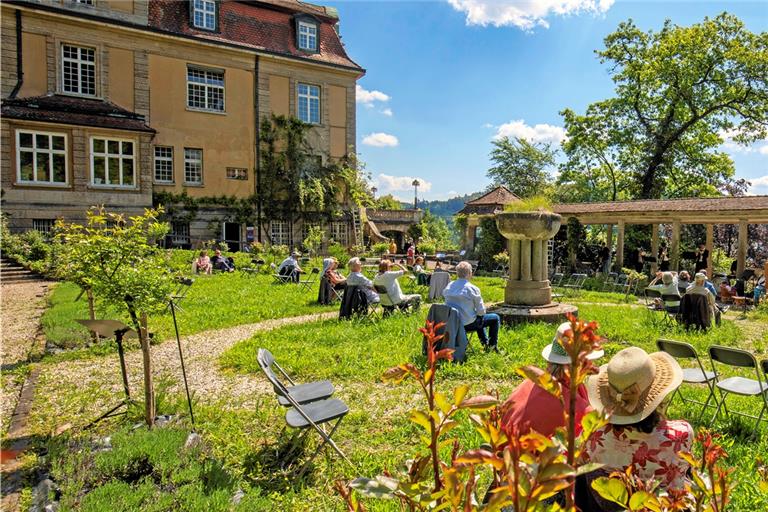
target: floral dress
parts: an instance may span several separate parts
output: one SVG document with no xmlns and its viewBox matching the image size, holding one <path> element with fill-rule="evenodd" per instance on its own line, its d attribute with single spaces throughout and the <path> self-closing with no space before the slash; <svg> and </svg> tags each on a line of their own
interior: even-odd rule
<svg viewBox="0 0 768 512">
<path fill-rule="evenodd" d="M 587 444 L 586 455 L 590 461 L 604 463 L 606 471 L 621 470 L 630 465 L 634 465 L 635 472 L 642 480 L 659 480 L 661 489 L 674 490 L 683 490 L 690 467 L 688 463 L 678 456 L 680 451 L 690 452 L 694 435 L 691 425 L 683 420 L 662 420 L 651 433 L 644 433 L 631 428 L 622 428 L 609 424 L 596 431 L 590 438 Z"/>
</svg>

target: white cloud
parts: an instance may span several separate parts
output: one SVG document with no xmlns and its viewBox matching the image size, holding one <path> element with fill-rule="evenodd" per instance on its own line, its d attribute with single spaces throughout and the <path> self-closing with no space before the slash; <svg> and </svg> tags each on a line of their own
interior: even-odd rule
<svg viewBox="0 0 768 512">
<path fill-rule="evenodd" d="M 360 85 L 356 85 L 356 102 L 364 105 L 369 108 L 372 107 L 375 102 L 387 102 L 391 98 L 386 94 L 377 90 L 370 91 L 365 89 Z"/>
<path fill-rule="evenodd" d="M 758 150 L 759 153 L 764 155 L 768 155 L 768 144 L 765 145 L 760 147 Z"/>
<path fill-rule="evenodd" d="M 399 142 L 396 136 L 389 134 L 381 132 L 372 133 L 364 137 L 362 141 L 363 144 L 374 147 L 394 147 L 398 146 Z"/>
<path fill-rule="evenodd" d="M 388 117 L 392 117 L 393 115 L 393 111 L 389 108 L 385 108 L 381 110 L 381 114 L 382 114 Z"/>
<path fill-rule="evenodd" d="M 378 189 L 378 194 L 384 195 L 397 192 L 408 191 L 413 191 L 413 180 L 418 178 L 419 184 L 419 196 L 430 191 L 432 186 L 432 183 L 422 178 L 409 176 L 395 176 L 384 174 L 379 174 L 375 180 L 375 184 Z"/>
<path fill-rule="evenodd" d="M 449 4 L 457 11 L 466 13 L 466 24 L 485 26 L 492 25 L 497 27 L 506 26 L 513 26 L 528 31 L 538 26 L 548 28 L 549 24 L 546 18 L 552 15 L 562 16 L 585 13 L 596 15 L 605 13 L 613 4 L 615 0 L 448 0 Z"/>
<path fill-rule="evenodd" d="M 730 130 L 719 130 L 717 134 L 723 141 L 720 148 L 729 153 L 751 153 L 756 151 L 757 153 L 768 155 L 768 139 L 759 140 L 754 143 L 746 145 L 737 142 L 733 139 L 741 133 L 739 129 L 734 129 Z"/>
<path fill-rule="evenodd" d="M 748 191 L 748 194 L 753 195 L 768 195 L 768 175 L 760 177 L 747 180 L 750 181 L 751 185 Z"/>
<path fill-rule="evenodd" d="M 503 124 L 497 127 L 497 132 L 493 139 L 499 139 L 506 136 L 512 138 L 521 138 L 533 142 L 547 142 L 556 144 L 560 144 L 566 137 L 566 133 L 563 127 L 546 124 L 527 125 L 524 120 L 515 120 L 508 123 Z"/>
</svg>

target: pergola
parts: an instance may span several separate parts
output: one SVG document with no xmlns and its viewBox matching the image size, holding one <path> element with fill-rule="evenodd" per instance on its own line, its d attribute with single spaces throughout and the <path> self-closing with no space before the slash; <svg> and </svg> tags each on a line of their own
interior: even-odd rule
<svg viewBox="0 0 768 512">
<path fill-rule="evenodd" d="M 457 213 L 457 215 L 467 215 L 467 223 L 464 235 L 465 246 L 473 251 L 476 241 L 476 232 L 481 218 L 493 216 L 498 211 L 502 211 L 505 205 L 521 200 L 517 196 L 504 186 L 498 186 L 487 193 L 473 200 L 466 202 L 464 208 Z"/>
<path fill-rule="evenodd" d="M 625 226 L 629 224 L 649 224 L 653 225 L 651 245 L 652 254 L 657 256 L 659 248 L 659 224 L 672 224 L 672 235 L 670 243 L 671 268 L 677 269 L 679 265 L 680 232 L 682 224 L 704 224 L 706 228 L 706 247 L 711 253 L 713 245 L 713 227 L 717 224 L 731 224 L 738 225 L 737 273 L 741 274 L 745 270 L 748 242 L 748 224 L 768 224 L 768 196 L 744 196 L 740 197 L 697 198 L 657 200 L 641 200 L 593 203 L 572 203 L 555 205 L 553 209 L 565 219 L 574 217 L 586 225 L 602 224 L 608 226 L 607 246 L 612 247 L 613 226 L 617 224 L 616 257 L 616 265 L 619 269 L 623 267 L 624 237 Z M 708 275 L 712 277 L 712 258 L 709 262 Z"/>
</svg>

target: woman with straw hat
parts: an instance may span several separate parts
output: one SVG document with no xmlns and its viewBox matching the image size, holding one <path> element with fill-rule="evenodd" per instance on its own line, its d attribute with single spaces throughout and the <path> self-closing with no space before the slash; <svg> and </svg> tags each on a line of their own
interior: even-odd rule
<svg viewBox="0 0 768 512">
<path fill-rule="evenodd" d="M 571 328 L 571 323 L 565 322 L 560 325 L 551 343 L 545 346 L 542 352 L 542 357 L 549 363 L 547 369 L 554 379 L 560 383 L 563 398 L 563 402 L 527 379 L 513 391 L 507 401 L 506 412 L 503 419 L 504 426 L 510 424 L 516 426 L 518 433 L 525 434 L 532 430 L 549 437 L 553 435 L 556 428 L 565 426 L 564 408 L 563 404 L 569 404 L 569 385 L 565 371 L 571 361 L 564 349 L 561 342 Z M 579 430 L 583 415 L 590 410 L 586 388 L 582 385 L 577 389 L 576 410 L 576 425 Z M 586 359 L 593 360 L 602 357 L 603 351 L 599 350 L 589 354 Z M 509 408 L 510 403 L 514 404 Z"/>
<path fill-rule="evenodd" d="M 609 423 L 595 432 L 587 443 L 586 455 L 591 462 L 602 463 L 604 471 L 622 470 L 632 464 L 638 478 L 646 481 L 653 480 L 659 482 L 661 489 L 683 491 L 689 464 L 677 455 L 681 451 L 690 451 L 694 435 L 691 425 L 683 420 L 670 420 L 665 417 L 666 407 L 672 394 L 682 382 L 682 370 L 677 362 L 669 355 L 663 352 L 648 353 L 637 347 L 630 347 L 617 353 L 608 364 L 601 367 L 598 374 L 590 377 L 587 382 L 589 401 L 592 407 L 607 414 Z"/>
</svg>

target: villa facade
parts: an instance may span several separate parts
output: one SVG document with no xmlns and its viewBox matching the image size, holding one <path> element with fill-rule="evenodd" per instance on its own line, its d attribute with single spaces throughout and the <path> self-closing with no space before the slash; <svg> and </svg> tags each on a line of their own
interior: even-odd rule
<svg viewBox="0 0 768 512">
<path fill-rule="evenodd" d="M 338 17 L 335 9 L 287 0 L 249 2 L 204 0 L 180 1 L 142 0 L 31 0 L 2 2 L 2 207 L 13 230 L 49 230 L 55 219 L 82 220 L 88 206 L 102 204 L 131 215 L 153 205 L 153 195 L 165 192 L 201 199 L 225 196 L 242 199 L 259 197 L 259 133 L 261 120 L 274 114 L 295 117 L 311 125 L 307 138 L 314 158 L 326 165 L 355 152 L 355 84 L 365 71 L 348 57 L 338 33 Z M 182 245 L 213 238 L 227 240 L 234 247 L 250 238 L 290 245 L 301 242 L 302 225 L 273 219 L 260 229 L 233 221 L 225 206 L 209 206 L 172 224 L 172 239 Z M 346 239 L 352 230 L 351 217 L 327 228 Z"/>
</svg>

